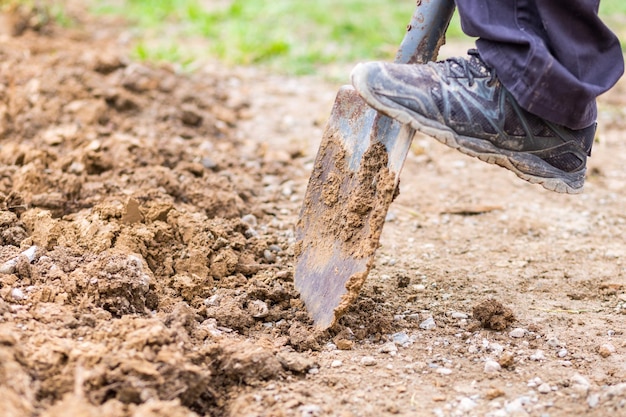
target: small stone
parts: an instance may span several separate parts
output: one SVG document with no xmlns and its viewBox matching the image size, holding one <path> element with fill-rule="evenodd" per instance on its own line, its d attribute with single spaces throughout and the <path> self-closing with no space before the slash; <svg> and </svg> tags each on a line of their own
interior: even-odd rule
<svg viewBox="0 0 626 417">
<path fill-rule="evenodd" d="M 558 350 L 557 356 L 560 358 L 564 358 L 568 353 L 567 349 L 563 349 L 565 348 Z"/>
<path fill-rule="evenodd" d="M 320 373 L 319 368 L 315 367 L 314 367 L 310 369 L 309 368 L 308 374 L 315 375 Z"/>
<path fill-rule="evenodd" d="M 265 259 L 267 262 L 272 263 L 276 262 L 277 257 L 276 254 L 268 249 L 266 249 L 265 251 L 264 249 L 263 255 Z"/>
<path fill-rule="evenodd" d="M 522 338 L 526 335 L 527 331 L 526 329 L 520 328 L 516 328 L 509 332 L 509 336 L 513 338 Z"/>
<path fill-rule="evenodd" d="M 530 359 L 534 361 L 540 361 L 545 360 L 545 355 L 543 351 L 541 350 L 536 350 L 536 352 L 530 356 Z"/>
<path fill-rule="evenodd" d="M 400 346 L 404 346 L 409 344 L 410 343 L 410 339 L 408 335 L 407 334 L 403 332 L 399 332 L 392 335 L 392 339 L 395 344 Z"/>
<path fill-rule="evenodd" d="M 393 355 L 397 353 L 398 349 L 395 343 L 393 342 L 388 342 L 381 346 L 380 351 L 380 352 L 384 353 L 388 353 Z"/>
<path fill-rule="evenodd" d="M 591 384 L 585 377 L 577 373 L 570 378 L 570 384 L 572 389 L 576 391 L 582 395 L 587 395 L 588 391 L 590 390 Z"/>
<path fill-rule="evenodd" d="M 343 364 L 344 363 L 340 360 L 335 360 L 330 364 L 331 368 L 338 368 L 342 366 Z"/>
<path fill-rule="evenodd" d="M 27 297 L 24 293 L 20 288 L 13 288 L 11 291 L 11 296 L 14 300 L 19 301 L 25 300 Z"/>
<path fill-rule="evenodd" d="M 587 399 L 587 403 L 590 408 L 594 408 L 598 406 L 600 399 L 600 398 L 599 394 L 590 394 Z"/>
<path fill-rule="evenodd" d="M 449 368 L 443 367 L 439 367 L 441 368 L 437 368 L 435 372 L 442 375 L 448 375 L 452 374 L 453 371 Z"/>
<path fill-rule="evenodd" d="M 601 357 L 606 358 L 610 356 L 616 352 L 616 348 L 610 343 L 605 343 L 598 347 L 598 353 L 599 353 Z"/>
<path fill-rule="evenodd" d="M 372 366 L 376 365 L 377 361 L 376 360 L 373 356 L 365 356 L 361 358 L 360 363 L 364 366 Z"/>
<path fill-rule="evenodd" d="M 252 214 L 247 214 L 241 217 L 241 219 L 242 221 L 252 227 L 256 227 L 257 225 L 257 217 Z"/>
<path fill-rule="evenodd" d="M 303 405 L 299 407 L 299 409 L 302 417 L 317 417 L 321 416 L 322 412 L 322 408 L 316 405 Z"/>
<path fill-rule="evenodd" d="M 498 373 L 501 369 L 501 365 L 497 362 L 493 360 L 487 360 L 484 365 L 484 372 L 490 374 Z"/>
<path fill-rule="evenodd" d="M 475 408 L 478 405 L 475 401 L 468 397 L 465 397 L 461 399 L 457 408 L 460 411 L 466 413 L 470 411 Z"/>
<path fill-rule="evenodd" d="M 261 300 L 254 300 L 248 304 L 248 310 L 254 318 L 262 318 L 266 317 L 269 313 L 269 309 L 268 304 Z"/>
<path fill-rule="evenodd" d="M 547 383 L 543 383 L 537 387 L 537 390 L 539 393 L 546 394 L 552 391 L 550 385 Z"/>
<path fill-rule="evenodd" d="M 548 338 L 547 343 L 550 346 L 554 348 L 565 347 L 565 343 L 561 342 L 557 337 L 553 336 Z"/>
<path fill-rule="evenodd" d="M 468 314 L 460 312 L 453 312 L 451 315 L 452 318 L 455 319 L 468 319 Z"/>
<path fill-rule="evenodd" d="M 433 318 L 431 317 L 428 318 L 421 323 L 420 323 L 419 327 L 424 330 L 432 330 L 436 328 L 437 326 Z"/>
</svg>

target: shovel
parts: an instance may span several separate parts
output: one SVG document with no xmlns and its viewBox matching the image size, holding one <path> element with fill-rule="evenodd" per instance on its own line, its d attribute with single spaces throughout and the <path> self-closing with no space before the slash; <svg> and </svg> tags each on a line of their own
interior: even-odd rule
<svg viewBox="0 0 626 417">
<path fill-rule="evenodd" d="M 333 326 L 355 300 L 371 268 L 389 206 L 397 193 L 400 172 L 410 147 L 415 131 L 411 128 L 381 114 L 371 108 L 362 100 L 351 86 L 342 86 L 338 93 L 317 154 L 296 229 L 296 246 L 295 285 L 317 328 L 322 330 Z M 419 0 L 395 60 L 399 63 L 424 63 L 436 58 L 439 48 L 444 42 L 444 36 L 454 9 L 454 0 Z"/>
</svg>

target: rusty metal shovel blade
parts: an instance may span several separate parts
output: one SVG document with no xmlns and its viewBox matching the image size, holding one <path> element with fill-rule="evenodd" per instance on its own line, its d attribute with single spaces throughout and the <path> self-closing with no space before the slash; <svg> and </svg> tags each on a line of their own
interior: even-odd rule
<svg viewBox="0 0 626 417">
<path fill-rule="evenodd" d="M 317 154 L 296 229 L 296 247 L 295 284 L 317 328 L 324 329 L 331 327 L 355 300 L 371 268 L 389 206 L 396 194 L 400 173 L 415 133 L 412 129 L 376 112 L 363 101 L 351 86 L 343 86 L 338 93 Z M 397 63 L 426 62 L 435 58 L 454 9 L 453 0 L 419 1 L 396 59 Z"/>
</svg>

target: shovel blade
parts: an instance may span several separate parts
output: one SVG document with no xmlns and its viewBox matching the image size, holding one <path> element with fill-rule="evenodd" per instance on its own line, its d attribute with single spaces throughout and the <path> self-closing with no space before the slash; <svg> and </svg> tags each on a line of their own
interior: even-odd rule
<svg viewBox="0 0 626 417">
<path fill-rule="evenodd" d="M 323 329 L 332 326 L 356 298 L 370 270 L 388 209 L 396 193 L 400 172 L 415 132 L 410 128 L 376 112 L 363 101 L 351 86 L 344 86 L 339 91 L 322 139 L 305 197 L 296 231 L 298 242 L 296 248 L 295 285 L 315 323 L 316 327 Z"/>
</svg>

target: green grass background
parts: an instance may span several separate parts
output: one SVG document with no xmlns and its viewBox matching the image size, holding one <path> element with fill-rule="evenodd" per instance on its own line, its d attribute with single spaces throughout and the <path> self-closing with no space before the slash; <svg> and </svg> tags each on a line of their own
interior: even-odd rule
<svg viewBox="0 0 626 417">
<path fill-rule="evenodd" d="M 202 58 L 215 57 L 228 64 L 264 66 L 271 70 L 292 74 L 311 74 L 326 66 L 371 59 L 392 59 L 413 11 L 414 1 L 406 0 L 136 0 L 90 0 L 93 12 L 101 14 L 115 14 L 126 17 L 135 26 L 134 53 L 138 59 L 153 61 L 168 61 L 189 67 Z M 600 14 L 626 45 L 626 0 L 601 0 Z M 448 42 L 464 38 L 456 14 L 447 33 Z"/>
</svg>

